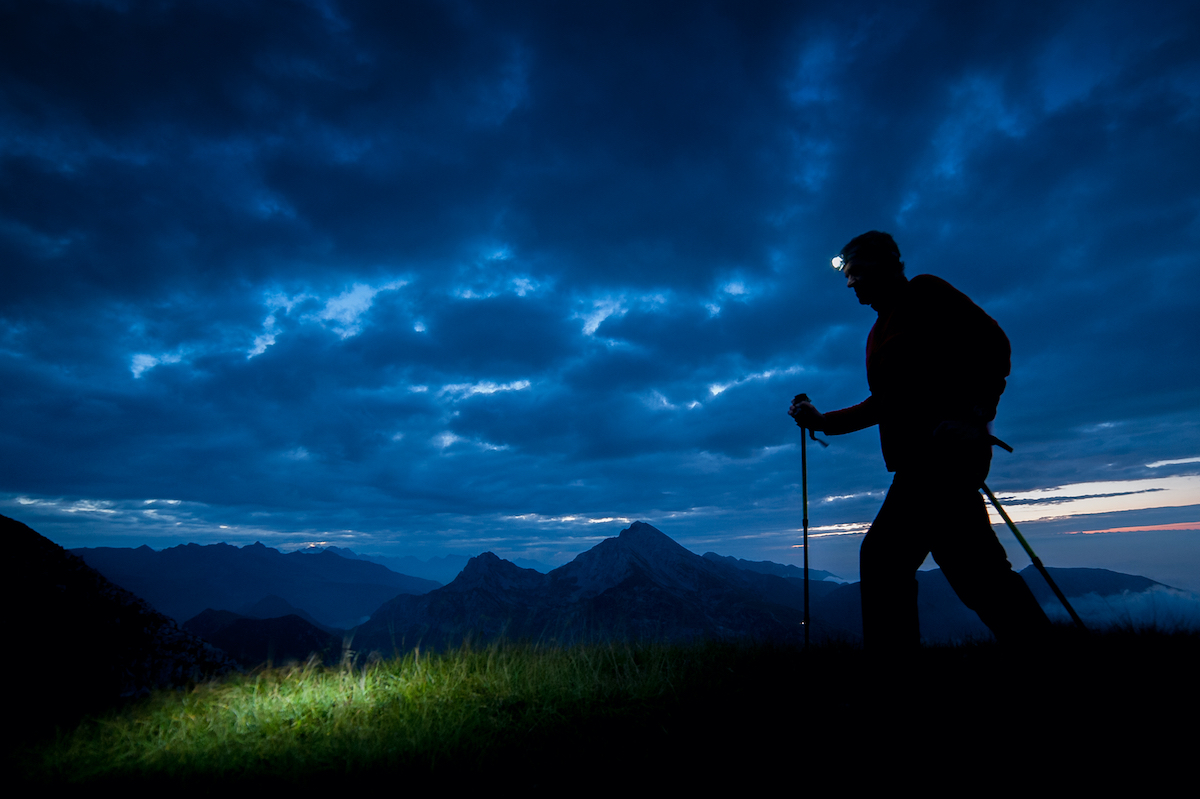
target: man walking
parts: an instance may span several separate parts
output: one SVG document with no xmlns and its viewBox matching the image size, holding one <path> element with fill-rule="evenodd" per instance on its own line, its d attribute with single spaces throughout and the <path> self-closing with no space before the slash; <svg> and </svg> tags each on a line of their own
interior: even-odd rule
<svg viewBox="0 0 1200 799">
<path fill-rule="evenodd" d="M 860 552 L 864 640 L 870 650 L 908 649 L 920 645 L 915 572 L 930 552 L 955 591 L 1003 643 L 1029 641 L 1044 636 L 1050 624 L 1023 580 L 1015 573 L 991 527 L 979 490 L 990 468 L 992 440 L 988 429 L 1010 370 L 1010 344 L 1000 327 L 966 296 L 941 279 L 923 274 L 907 280 L 897 245 L 889 234 L 871 230 L 851 240 L 834 260 L 859 300 L 879 314 L 866 342 L 867 372 L 870 396 L 857 406 L 822 414 L 809 402 L 795 399 L 788 412 L 800 426 L 835 436 L 878 425 L 885 465 L 895 476 L 883 505 L 865 537 Z"/>
</svg>

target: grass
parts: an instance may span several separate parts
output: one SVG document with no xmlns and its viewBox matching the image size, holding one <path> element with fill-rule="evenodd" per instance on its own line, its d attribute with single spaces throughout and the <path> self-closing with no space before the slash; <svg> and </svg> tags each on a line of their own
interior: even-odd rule
<svg viewBox="0 0 1200 799">
<path fill-rule="evenodd" d="M 954 753 L 960 763 L 1010 745 L 1003 719 L 1010 718 L 1065 741 L 1082 732 L 1169 721 L 1200 709 L 1193 680 L 1200 662 L 1200 635 L 1125 633 L 1076 640 L 1051 653 L 1010 654 L 990 644 L 927 649 L 902 664 L 871 659 L 860 650 L 832 645 L 804 651 L 767 645 L 710 643 L 682 647 L 656 644 L 553 647 L 507 644 L 328 668 L 316 664 L 268 669 L 180 692 L 163 692 L 17 751 L 26 782 L 42 785 L 154 785 L 207 790 L 237 785 L 332 787 L 365 777 L 396 779 L 406 786 L 482 785 L 505 773 L 529 786 L 549 786 L 584 774 L 589 785 L 621 786 L 633 771 L 643 783 L 658 778 L 677 786 L 689 774 L 699 787 L 743 779 L 756 766 L 813 768 L 852 777 L 860 758 L 905 758 L 913 747 Z"/>
<path fill-rule="evenodd" d="M 71 782 L 135 777 L 292 779 L 395 767 L 424 772 L 481 765 L 523 740 L 536 739 L 575 719 L 636 716 L 671 695 L 672 681 L 688 658 L 665 646 L 602 646 L 561 648 L 498 645 L 431 656 L 415 652 L 399 659 L 328 668 L 315 664 L 263 670 L 182 693 L 164 692 L 117 713 L 89 720 L 44 748 L 31 776 Z"/>
</svg>

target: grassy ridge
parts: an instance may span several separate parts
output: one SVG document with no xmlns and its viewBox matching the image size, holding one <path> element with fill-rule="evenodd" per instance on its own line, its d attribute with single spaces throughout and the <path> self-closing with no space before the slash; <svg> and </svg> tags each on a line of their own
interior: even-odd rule
<svg viewBox="0 0 1200 799">
<path fill-rule="evenodd" d="M 433 656 L 417 655 L 357 666 L 268 669 L 183 693 L 165 693 L 96 719 L 20 755 L 25 778 L 36 783 L 156 783 L 205 789 L 247 783 L 345 786 L 345 780 L 380 774 L 407 786 L 488 783 L 501 773 L 529 785 L 554 785 L 565 779 L 618 787 L 632 771 L 678 785 L 685 777 L 700 786 L 744 780 L 758 768 L 819 767 L 823 775 L 853 776 L 860 762 L 900 761 L 935 750 L 963 765 L 1013 746 L 1013 723 L 1024 740 L 1055 738 L 1060 753 L 1081 735 L 1116 734 L 1200 710 L 1194 678 L 1200 667 L 1200 635 L 1125 633 L 1074 640 L 1051 652 L 1013 654 L 989 644 L 927 649 L 905 663 L 869 659 L 861 650 L 826 646 L 807 651 L 760 645 L 601 645 L 560 648 L 503 644 Z"/>
</svg>

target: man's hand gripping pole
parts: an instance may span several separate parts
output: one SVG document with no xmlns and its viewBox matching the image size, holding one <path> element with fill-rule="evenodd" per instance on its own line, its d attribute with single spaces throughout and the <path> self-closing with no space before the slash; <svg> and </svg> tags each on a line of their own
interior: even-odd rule
<svg viewBox="0 0 1200 799">
<path fill-rule="evenodd" d="M 819 443 L 824 447 L 828 446 L 827 442 L 817 437 L 813 428 L 807 427 L 801 421 L 798 417 L 793 417 L 799 427 L 803 430 L 807 429 L 809 437 L 813 440 Z M 809 403 L 810 407 L 812 404 L 810 399 L 806 393 L 800 393 L 795 396 L 793 400 L 793 406 L 802 402 Z"/>
</svg>

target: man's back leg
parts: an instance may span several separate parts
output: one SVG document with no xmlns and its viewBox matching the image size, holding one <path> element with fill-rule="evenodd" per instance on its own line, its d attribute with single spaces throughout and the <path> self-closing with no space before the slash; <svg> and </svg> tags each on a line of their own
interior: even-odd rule
<svg viewBox="0 0 1200 799">
<path fill-rule="evenodd" d="M 1013 570 L 1005 552 L 989 522 L 982 495 L 970 488 L 947 489 L 940 503 L 945 523 L 934 526 L 931 551 L 953 589 L 966 605 L 978 614 L 999 641 L 1007 643 L 1033 643 L 1044 639 L 1050 629 L 1049 620 L 1020 575 Z"/>
</svg>

